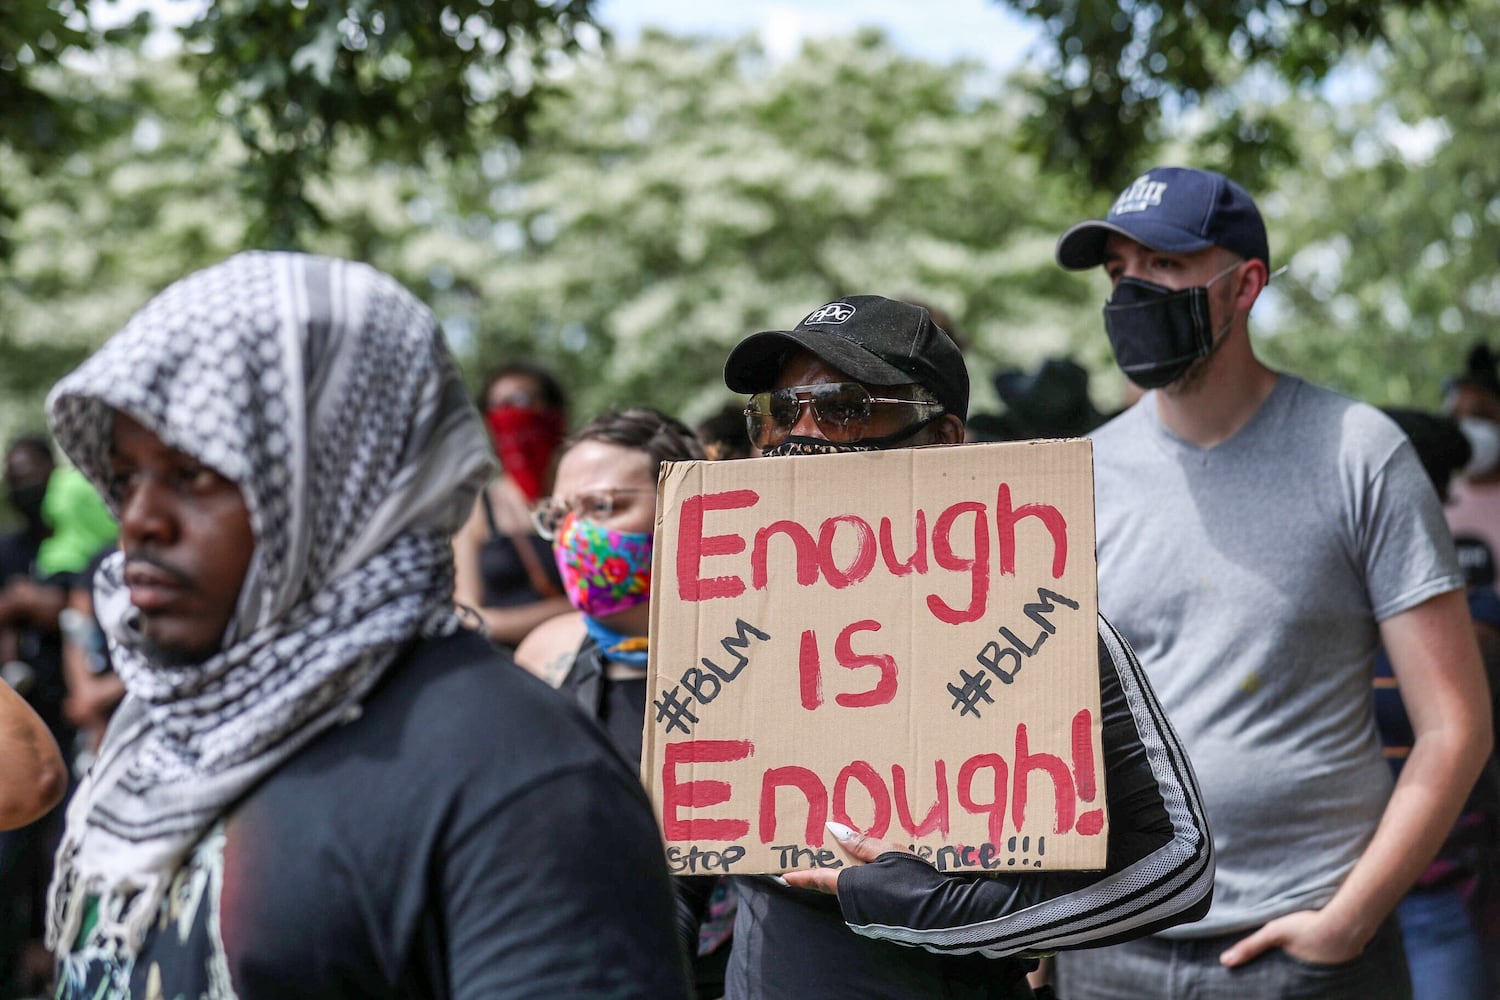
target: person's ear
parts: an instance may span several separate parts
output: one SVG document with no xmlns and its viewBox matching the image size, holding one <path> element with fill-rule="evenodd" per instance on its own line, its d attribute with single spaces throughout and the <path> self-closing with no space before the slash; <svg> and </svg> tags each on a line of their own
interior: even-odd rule
<svg viewBox="0 0 1500 1000">
<path fill-rule="evenodd" d="M 965 426 L 963 420 L 954 414 L 949 413 L 944 415 L 932 425 L 932 443 L 949 444 L 959 444 L 965 441 Z"/>
<path fill-rule="evenodd" d="M 1238 271 L 1236 276 L 1237 284 L 1232 304 L 1235 311 L 1247 313 L 1269 282 L 1269 276 L 1265 263 L 1258 259 L 1249 259 Z"/>
</svg>

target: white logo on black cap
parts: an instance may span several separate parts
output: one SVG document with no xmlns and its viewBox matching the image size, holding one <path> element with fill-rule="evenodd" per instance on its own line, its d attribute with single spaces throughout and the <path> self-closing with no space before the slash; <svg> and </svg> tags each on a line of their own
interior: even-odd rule
<svg viewBox="0 0 1500 1000">
<path fill-rule="evenodd" d="M 855 307 L 844 302 L 834 302 L 821 307 L 810 314 L 802 321 L 802 325 L 836 325 L 844 323 L 855 314 Z"/>
<path fill-rule="evenodd" d="M 1113 216 L 1143 211 L 1160 204 L 1167 187 L 1166 182 L 1151 180 L 1150 175 L 1143 175 L 1132 183 L 1118 198 L 1110 210 L 1109 215 Z"/>
</svg>

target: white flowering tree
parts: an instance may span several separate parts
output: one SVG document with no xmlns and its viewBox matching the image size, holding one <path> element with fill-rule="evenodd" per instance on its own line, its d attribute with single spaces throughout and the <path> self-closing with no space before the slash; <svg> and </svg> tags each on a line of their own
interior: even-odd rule
<svg viewBox="0 0 1500 1000">
<path fill-rule="evenodd" d="M 489 363 L 521 355 L 557 366 L 580 398 L 582 414 L 607 405 L 650 403 L 694 419 L 729 397 L 720 377 L 727 350 L 748 332 L 791 325 L 816 306 L 839 295 L 868 292 L 919 299 L 948 313 L 967 340 L 980 405 L 991 399 L 987 376 L 997 361 L 1025 361 L 1080 346 L 1098 361 L 1105 357 L 1093 303 L 1080 312 L 1073 283 L 1051 263 L 1053 241 L 1079 210 L 1057 178 L 1043 175 L 1014 138 L 1022 110 L 972 64 L 935 65 L 904 56 L 877 34 L 810 44 L 789 62 L 771 62 L 753 41 L 702 41 L 647 34 L 638 45 L 579 67 L 541 107 L 524 154 L 493 152 L 477 176 L 451 179 L 454 217 L 492 217 L 493 253 L 465 276 L 479 361 Z"/>
<path fill-rule="evenodd" d="M 1443 378 L 1461 371 L 1468 346 L 1482 339 L 1500 350 L 1500 163 L 1492 141 L 1500 127 L 1500 2 L 1474 0 L 1455 9 L 1396 13 L 1388 42 L 1371 52 L 1359 77 L 1370 82 L 1363 99 L 1334 105 L 1297 104 L 1293 116 L 1304 151 L 1304 168 L 1281 177 L 1274 205 L 1281 220 L 1290 272 L 1281 284 L 1286 300 L 1274 335 L 1263 342 L 1269 357 L 1374 402 L 1437 406 Z"/>
<path fill-rule="evenodd" d="M 1024 89 L 966 64 L 938 65 L 904 56 L 877 34 L 811 43 L 793 59 L 773 61 L 751 40 L 729 42 L 648 34 L 636 44 L 575 60 L 543 89 L 525 146 L 496 134 L 465 157 L 427 152 L 411 163 L 388 157 L 355 132 L 339 137 L 302 190 L 320 222 L 302 241 L 306 248 L 370 261 L 394 274 L 434 306 L 471 373 L 512 357 L 552 364 L 575 393 L 579 419 L 608 406 L 650 403 L 694 421 L 728 399 L 720 369 L 730 347 L 747 332 L 787 326 L 832 297 L 866 291 L 917 299 L 948 313 L 967 342 L 977 411 L 996 408 L 988 377 L 996 367 L 1069 352 L 1096 373 L 1095 400 L 1107 409 L 1121 386 L 1101 330 L 1102 278 L 1061 272 L 1051 256 L 1064 226 L 1107 209 L 1106 193 L 1078 201 L 1078 176 L 1045 169 L 1021 122 L 1035 120 Z M 1375 402 L 1435 404 L 1440 376 L 1456 369 L 1471 340 L 1494 334 L 1500 309 L 1500 165 L 1485 143 L 1495 132 L 1500 0 L 1475 0 L 1460 12 L 1402 15 L 1401 30 L 1374 55 L 1366 98 L 1332 104 L 1316 93 L 1249 109 L 1295 138 L 1302 165 L 1279 168 L 1256 192 L 1271 224 L 1274 255 L 1293 264 L 1253 323 L 1272 361 Z M 103 130 L 41 172 L 0 142 L 0 179 L 14 212 L 0 278 L 0 438 L 40 424 L 45 389 L 167 282 L 254 243 L 265 220 L 243 182 L 247 151 L 238 132 L 207 102 L 193 70 L 171 58 L 149 62 L 124 49 L 76 75 L 65 89 L 75 105 L 137 108 L 123 127 Z M 1220 131 L 1186 123 L 1162 159 L 1214 163 Z"/>
</svg>

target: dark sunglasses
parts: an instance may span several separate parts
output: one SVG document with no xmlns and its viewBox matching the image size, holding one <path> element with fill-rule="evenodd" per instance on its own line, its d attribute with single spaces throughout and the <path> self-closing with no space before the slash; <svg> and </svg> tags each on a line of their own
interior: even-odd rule
<svg viewBox="0 0 1500 1000">
<path fill-rule="evenodd" d="M 871 424 L 878 412 L 881 416 L 906 414 L 903 427 L 932 418 L 943 412 L 942 404 L 929 400 L 873 397 L 861 383 L 842 382 L 795 386 L 753 394 L 744 412 L 751 441 L 759 450 L 766 450 L 782 442 L 798 422 L 804 405 L 809 406 L 819 429 L 828 441 L 840 443 L 855 443 L 869 435 Z"/>
</svg>

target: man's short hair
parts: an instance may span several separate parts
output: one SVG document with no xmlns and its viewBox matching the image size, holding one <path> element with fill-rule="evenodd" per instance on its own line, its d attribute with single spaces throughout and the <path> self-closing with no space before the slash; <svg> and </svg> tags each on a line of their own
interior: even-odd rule
<svg viewBox="0 0 1500 1000">
<path fill-rule="evenodd" d="M 1244 189 L 1217 172 L 1183 167 L 1155 167 L 1136 179 L 1117 197 L 1105 219 L 1080 222 L 1066 231 L 1057 244 L 1056 259 L 1063 268 L 1082 271 L 1104 264 L 1108 235 L 1116 232 L 1158 252 L 1189 253 L 1217 245 L 1247 260 L 1258 259 L 1270 270 L 1268 242 L 1264 223 L 1254 202 Z"/>
<path fill-rule="evenodd" d="M 854 295 L 829 302 L 807 315 L 791 330 L 762 331 L 746 338 L 734 348 L 725 364 L 725 383 L 732 391 L 749 394 L 772 388 L 786 357 L 798 348 L 807 350 L 832 367 L 861 382 L 879 386 L 915 384 L 930 392 L 946 411 L 966 421 L 969 397 L 969 379 L 961 350 L 923 307 L 874 295 Z"/>
<path fill-rule="evenodd" d="M 55 464 L 56 460 L 50 440 L 42 434 L 23 434 L 13 439 L 5 450 L 5 455 L 7 459 L 13 454 L 19 451 L 30 451 L 34 456 L 45 464 Z"/>
<path fill-rule="evenodd" d="M 1500 375 L 1497 371 L 1497 359 L 1486 343 L 1474 344 L 1467 355 L 1464 370 L 1446 381 L 1445 388 L 1448 392 L 1458 388 L 1469 388 L 1481 391 L 1500 400 Z"/>
</svg>

